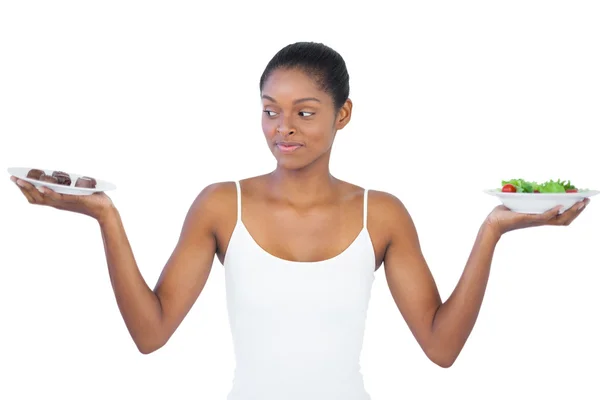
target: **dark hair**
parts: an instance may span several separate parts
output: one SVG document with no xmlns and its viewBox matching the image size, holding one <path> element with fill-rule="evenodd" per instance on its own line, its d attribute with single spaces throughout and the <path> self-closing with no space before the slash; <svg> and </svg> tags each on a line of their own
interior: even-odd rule
<svg viewBox="0 0 600 400">
<path fill-rule="evenodd" d="M 301 69 L 315 80 L 320 89 L 328 93 L 332 96 L 335 107 L 337 112 L 341 108 L 349 96 L 349 76 L 344 59 L 339 53 L 324 44 L 311 42 L 298 42 L 289 45 L 280 50 L 271 60 L 266 67 L 260 79 L 260 89 L 262 93 L 264 84 L 272 72 L 280 68 L 289 69 Z"/>
</svg>

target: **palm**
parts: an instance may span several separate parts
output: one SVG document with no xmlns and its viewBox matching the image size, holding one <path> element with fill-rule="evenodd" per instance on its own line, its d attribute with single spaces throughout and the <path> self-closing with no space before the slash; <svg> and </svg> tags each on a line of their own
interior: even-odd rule
<svg viewBox="0 0 600 400">
<path fill-rule="evenodd" d="M 64 195 L 53 192 L 46 195 L 50 197 L 48 206 L 49 205 L 59 209 L 76 212 L 93 216 L 96 212 L 96 210 L 102 210 L 112 205 L 112 202 L 108 195 L 102 192 L 95 193 L 90 195 Z"/>
<path fill-rule="evenodd" d="M 514 212 L 502 205 L 495 207 L 487 218 L 487 222 L 495 228 L 501 234 L 511 231 L 524 228 L 531 227 L 549 225 L 561 225 L 566 226 L 571 224 L 581 213 L 585 207 L 589 202 L 589 198 L 583 201 L 576 204 L 569 209 L 564 211 L 563 213 L 559 213 L 561 206 L 557 207 L 542 214 L 526 214 Z"/>
</svg>

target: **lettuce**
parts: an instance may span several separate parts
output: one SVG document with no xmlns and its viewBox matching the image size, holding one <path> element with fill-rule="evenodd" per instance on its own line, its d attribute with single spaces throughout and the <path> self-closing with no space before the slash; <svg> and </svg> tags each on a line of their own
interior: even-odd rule
<svg viewBox="0 0 600 400">
<path fill-rule="evenodd" d="M 533 181 L 526 181 L 522 179 L 512 179 L 510 180 L 502 181 L 502 186 L 509 184 L 513 185 L 516 189 L 518 193 L 533 193 L 537 192 L 542 193 L 566 193 L 567 190 L 577 190 L 576 186 L 571 183 L 571 181 L 564 181 L 559 179 L 555 181 L 553 179 L 540 184 Z"/>
</svg>

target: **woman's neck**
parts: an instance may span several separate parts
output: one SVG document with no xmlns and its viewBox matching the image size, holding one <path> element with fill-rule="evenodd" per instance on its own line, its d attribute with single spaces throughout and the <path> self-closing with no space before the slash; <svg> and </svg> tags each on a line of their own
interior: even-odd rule
<svg viewBox="0 0 600 400">
<path fill-rule="evenodd" d="M 291 170 L 278 167 L 276 170 L 269 174 L 268 183 L 269 190 L 273 196 L 297 205 L 307 205 L 325 201 L 336 195 L 338 180 L 331 175 L 328 166 L 319 168 L 316 164 L 312 166 L 297 170 Z"/>
</svg>

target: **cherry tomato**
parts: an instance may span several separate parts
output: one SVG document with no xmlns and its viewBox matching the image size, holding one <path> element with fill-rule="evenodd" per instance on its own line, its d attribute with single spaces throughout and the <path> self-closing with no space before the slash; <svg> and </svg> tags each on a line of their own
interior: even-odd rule
<svg viewBox="0 0 600 400">
<path fill-rule="evenodd" d="M 507 184 L 502 187 L 502 192 L 506 192 L 515 193 L 517 192 L 517 190 L 515 186 L 511 184 Z"/>
<path fill-rule="evenodd" d="M 567 189 L 566 192 L 569 193 L 576 193 L 579 191 L 576 189 Z"/>
</svg>

